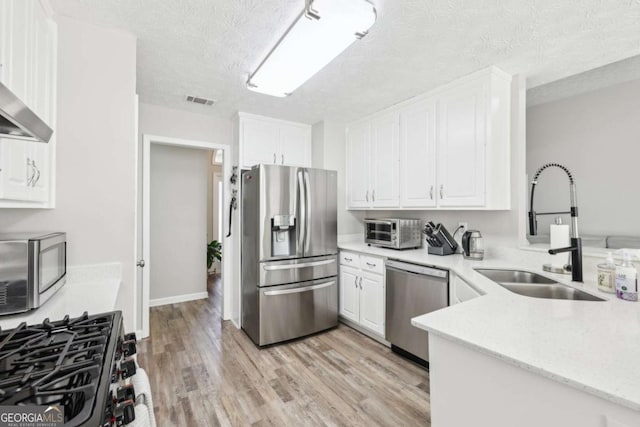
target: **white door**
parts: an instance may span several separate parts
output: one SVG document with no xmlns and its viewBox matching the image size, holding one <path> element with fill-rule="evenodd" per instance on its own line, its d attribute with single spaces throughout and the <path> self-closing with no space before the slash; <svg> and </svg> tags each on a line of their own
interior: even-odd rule
<svg viewBox="0 0 640 427">
<path fill-rule="evenodd" d="M 486 102 L 488 88 L 483 80 L 477 80 L 465 84 L 442 95 L 439 100 L 438 109 L 438 171 L 437 176 L 439 203 L 440 207 L 479 206 L 485 205 L 485 156 L 486 134 Z"/>
<path fill-rule="evenodd" d="M 422 208 L 436 207 L 436 109 L 435 100 L 429 99 L 410 106 L 400 112 L 400 183 L 401 207 Z"/>
<path fill-rule="evenodd" d="M 339 313 L 344 317 L 355 322 L 359 322 L 359 297 L 360 293 L 359 286 L 359 270 L 349 267 L 341 266 L 339 276 L 340 302 L 339 300 Z"/>
<path fill-rule="evenodd" d="M 385 298 L 384 277 L 379 275 L 365 272 L 362 279 L 362 288 L 360 292 L 360 324 L 365 327 L 379 334 L 384 336 L 385 330 Z"/>
<path fill-rule="evenodd" d="M 242 167 L 249 168 L 258 164 L 279 164 L 280 159 L 277 157 L 280 151 L 279 138 L 279 125 L 266 121 L 243 118 L 241 120 L 240 129 L 242 141 Z"/>
<path fill-rule="evenodd" d="M 307 167 L 311 167 L 310 161 L 311 143 L 311 128 L 292 125 L 281 125 L 280 130 L 280 149 L 276 159 L 278 164 L 290 166 Z"/>
<path fill-rule="evenodd" d="M 350 127 L 347 132 L 347 150 L 346 154 L 347 160 L 347 208 L 361 208 L 370 206 L 371 191 L 369 187 L 369 176 L 371 145 L 371 129 L 370 125 L 367 121 L 366 123 L 359 123 Z"/>
<path fill-rule="evenodd" d="M 373 207 L 386 207 L 391 208 L 399 206 L 399 121 L 397 112 L 375 119 L 372 124 L 372 150 L 373 158 L 370 175 L 371 187 L 372 192 L 371 197 Z"/>
</svg>

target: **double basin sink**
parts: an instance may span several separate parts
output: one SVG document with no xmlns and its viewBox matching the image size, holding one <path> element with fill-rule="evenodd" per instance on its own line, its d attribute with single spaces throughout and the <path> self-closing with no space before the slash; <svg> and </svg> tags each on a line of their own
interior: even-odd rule
<svg viewBox="0 0 640 427">
<path fill-rule="evenodd" d="M 557 299 L 595 301 L 604 301 L 606 300 L 577 289 L 563 285 L 547 277 L 531 272 L 516 270 L 490 269 L 483 269 L 479 268 L 474 270 L 512 292 L 522 295 L 536 298 Z"/>
</svg>

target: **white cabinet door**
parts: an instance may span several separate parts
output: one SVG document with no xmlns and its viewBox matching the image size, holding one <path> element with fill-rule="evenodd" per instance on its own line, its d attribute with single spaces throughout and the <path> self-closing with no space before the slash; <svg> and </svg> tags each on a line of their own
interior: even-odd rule
<svg viewBox="0 0 640 427">
<path fill-rule="evenodd" d="M 427 208 L 436 206 L 436 106 L 432 98 L 404 108 L 400 113 L 400 182 L 401 206 L 415 208 L 423 207 Z"/>
<path fill-rule="evenodd" d="M 311 167 L 311 128 L 292 125 L 282 125 L 280 129 L 280 146 L 277 160 L 278 164 L 302 167 Z"/>
<path fill-rule="evenodd" d="M 22 0 L 9 0 L 7 5 L 10 15 L 10 32 L 9 51 L 7 55 L 7 80 L 11 91 L 21 100 L 31 107 L 32 103 L 32 74 L 33 20 L 33 13 L 35 2 Z"/>
<path fill-rule="evenodd" d="M 8 0 L 1 0 L 0 3 L 0 80 L 5 86 L 10 87 L 10 83 L 8 80 L 10 72 L 9 71 L 9 60 L 10 56 L 12 20 L 11 19 L 11 2 Z"/>
<path fill-rule="evenodd" d="M 355 322 L 359 322 L 359 297 L 360 293 L 359 286 L 359 270 L 349 267 L 340 266 L 340 271 L 339 286 L 340 292 L 339 311 L 340 315 Z"/>
<path fill-rule="evenodd" d="M 438 168 L 437 179 L 438 185 L 439 207 L 453 207 L 460 206 L 477 207 L 485 205 L 485 155 L 486 133 L 486 100 L 488 88 L 485 79 L 479 79 L 461 85 L 444 93 L 439 97 L 438 106 Z"/>
<path fill-rule="evenodd" d="M 249 168 L 258 164 L 279 164 L 280 159 L 278 157 L 280 150 L 280 130 L 278 124 L 267 121 L 244 118 L 241 120 L 240 139 L 241 137 L 242 156 L 242 168 Z"/>
<path fill-rule="evenodd" d="M 371 199 L 373 207 L 384 207 L 391 208 L 399 206 L 399 121 L 397 113 L 392 113 L 376 119 L 372 122 L 371 141 L 371 151 L 373 155 L 370 174 L 371 188 Z"/>
<path fill-rule="evenodd" d="M 384 336 L 385 332 L 385 298 L 384 277 L 380 275 L 369 273 L 363 273 L 362 276 L 360 296 L 360 324 L 365 327 L 379 334 Z"/>
<path fill-rule="evenodd" d="M 365 208 L 371 205 L 370 201 L 371 193 L 369 186 L 369 175 L 371 147 L 371 128 L 369 123 L 359 123 L 349 128 L 347 134 L 347 148 L 346 152 L 347 164 L 347 208 Z"/>
<path fill-rule="evenodd" d="M 454 279 L 454 284 L 455 296 L 456 302 L 462 302 L 470 300 L 482 296 L 479 292 L 465 281 L 457 276 Z"/>
<path fill-rule="evenodd" d="M 31 191 L 30 184 L 32 179 L 35 175 L 35 169 L 32 168 L 30 154 L 31 147 L 37 143 L 8 139 L 0 139 L 0 198 L 15 201 L 27 201 L 31 199 Z"/>
<path fill-rule="evenodd" d="M 31 166 L 34 171 L 34 174 L 30 184 L 31 187 L 29 200 L 33 201 L 42 202 L 46 202 L 49 200 L 50 190 L 49 186 L 50 184 L 49 178 L 50 174 L 49 168 L 50 162 L 50 157 L 49 153 L 50 149 L 50 145 L 41 143 L 30 143 L 29 156 L 31 160 Z"/>
</svg>

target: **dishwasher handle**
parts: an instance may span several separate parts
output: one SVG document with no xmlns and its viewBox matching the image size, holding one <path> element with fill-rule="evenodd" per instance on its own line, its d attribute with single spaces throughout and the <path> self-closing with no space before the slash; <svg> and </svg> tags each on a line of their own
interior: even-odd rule
<svg viewBox="0 0 640 427">
<path fill-rule="evenodd" d="M 386 265 L 387 269 L 402 272 L 408 272 L 428 276 L 444 279 L 448 279 L 448 271 L 430 267 L 391 260 L 387 260 Z"/>
</svg>

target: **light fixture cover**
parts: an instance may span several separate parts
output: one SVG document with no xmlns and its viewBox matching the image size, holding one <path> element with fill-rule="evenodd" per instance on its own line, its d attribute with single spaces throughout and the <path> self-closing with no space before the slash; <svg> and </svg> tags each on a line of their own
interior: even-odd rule
<svg viewBox="0 0 640 427">
<path fill-rule="evenodd" d="M 356 40 L 363 37 L 376 20 L 376 12 L 374 6 L 366 0 L 310 0 L 308 5 L 248 80 L 247 87 L 254 91 L 270 95 L 282 97 L 289 95 L 296 89 L 335 58 Z"/>
</svg>

